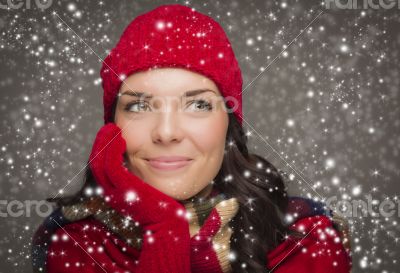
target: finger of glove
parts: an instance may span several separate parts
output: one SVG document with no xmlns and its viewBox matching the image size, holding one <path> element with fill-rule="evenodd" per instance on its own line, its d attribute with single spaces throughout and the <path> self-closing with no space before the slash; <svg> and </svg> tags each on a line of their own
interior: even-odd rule
<svg viewBox="0 0 400 273">
<path fill-rule="evenodd" d="M 106 152 L 109 147 L 110 142 L 114 137 L 119 130 L 112 124 L 107 124 L 100 129 L 96 136 L 90 156 L 90 166 L 96 180 L 96 182 L 101 185 L 106 192 L 108 188 L 113 188 L 113 186 L 108 179 L 106 174 L 105 167 L 107 163 L 106 160 Z"/>
<path fill-rule="evenodd" d="M 128 170 L 124 165 L 124 155 L 126 151 L 126 142 L 122 135 L 122 130 L 118 130 L 117 126 L 112 127 L 113 132 L 110 138 L 107 149 L 104 154 L 105 160 L 105 172 L 107 176 L 109 181 L 117 188 L 121 188 L 125 189 L 132 188 L 136 188 L 140 186 L 140 184 L 144 184 L 144 182 L 136 176 L 128 171 Z"/>
<path fill-rule="evenodd" d="M 211 240 L 215 235 L 217 233 L 221 226 L 221 221 L 220 217 L 216 208 L 213 208 L 206 220 L 203 224 L 200 229 L 191 239 L 191 244 L 194 246 L 206 245 L 210 244 Z"/>
<path fill-rule="evenodd" d="M 103 146 L 97 139 L 93 145 L 92 151 L 89 158 L 89 164 L 94 177 L 97 183 L 98 184 L 105 190 L 109 187 L 110 187 L 109 183 L 106 180 L 106 176 L 104 166 L 104 150 L 98 148 L 101 146 L 102 148 Z"/>
</svg>

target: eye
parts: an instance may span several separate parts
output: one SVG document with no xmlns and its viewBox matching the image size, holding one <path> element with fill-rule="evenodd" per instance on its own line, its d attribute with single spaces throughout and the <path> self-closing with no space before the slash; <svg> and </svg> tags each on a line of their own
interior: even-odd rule
<svg viewBox="0 0 400 273">
<path fill-rule="evenodd" d="M 134 102 L 128 103 L 125 108 L 126 111 L 131 112 L 140 112 L 141 110 L 145 111 L 148 107 L 149 108 L 146 102 L 142 101 L 136 101 Z"/>
<path fill-rule="evenodd" d="M 212 106 L 211 103 L 203 99 L 198 99 L 200 100 L 194 100 L 190 102 L 189 103 L 190 106 L 194 105 L 195 109 L 196 112 L 198 110 L 203 111 L 208 111 L 212 110 Z"/>
</svg>

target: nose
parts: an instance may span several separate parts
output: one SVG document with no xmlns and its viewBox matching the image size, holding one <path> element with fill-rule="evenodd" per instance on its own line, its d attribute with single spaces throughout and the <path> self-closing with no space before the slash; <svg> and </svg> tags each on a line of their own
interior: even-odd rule
<svg viewBox="0 0 400 273">
<path fill-rule="evenodd" d="M 179 119 L 179 115 L 178 111 L 172 109 L 172 107 L 166 107 L 167 109 L 158 112 L 155 118 L 154 126 L 152 132 L 152 139 L 154 143 L 165 144 L 172 143 L 170 142 L 175 142 L 179 143 L 183 138 L 183 133 Z"/>
</svg>

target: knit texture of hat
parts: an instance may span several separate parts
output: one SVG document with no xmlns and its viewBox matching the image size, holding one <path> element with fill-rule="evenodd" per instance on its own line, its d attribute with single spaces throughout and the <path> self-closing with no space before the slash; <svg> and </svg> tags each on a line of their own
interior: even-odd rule
<svg viewBox="0 0 400 273">
<path fill-rule="evenodd" d="M 112 122 L 112 105 L 124 79 L 135 72 L 156 68 L 169 67 L 184 68 L 203 75 L 214 81 L 221 94 L 225 99 L 227 105 L 235 115 L 241 125 L 242 123 L 242 78 L 241 71 L 230 42 L 222 27 L 210 17 L 200 13 L 189 7 L 178 4 L 160 6 L 148 12 L 138 16 L 126 27 L 117 44 L 110 52 L 108 56 L 104 59 L 100 73 L 104 92 L 103 100 L 104 108 L 104 123 Z"/>
</svg>

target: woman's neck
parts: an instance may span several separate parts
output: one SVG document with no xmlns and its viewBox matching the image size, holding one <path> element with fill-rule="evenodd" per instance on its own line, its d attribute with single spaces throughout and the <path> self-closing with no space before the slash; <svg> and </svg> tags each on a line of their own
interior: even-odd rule
<svg viewBox="0 0 400 273">
<path fill-rule="evenodd" d="M 185 204 L 191 202 L 195 202 L 203 200 L 210 196 L 213 191 L 214 187 L 213 188 L 213 183 L 210 183 L 198 193 L 195 195 L 187 199 L 180 201 L 181 203 Z"/>
</svg>

